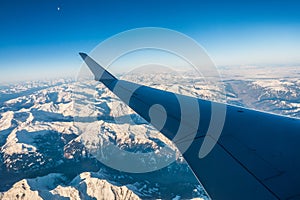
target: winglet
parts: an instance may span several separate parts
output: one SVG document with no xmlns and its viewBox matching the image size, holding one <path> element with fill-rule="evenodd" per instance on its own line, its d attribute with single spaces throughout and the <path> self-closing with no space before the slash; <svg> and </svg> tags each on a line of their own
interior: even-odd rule
<svg viewBox="0 0 300 200">
<path fill-rule="evenodd" d="M 80 52 L 79 51 L 79 55 L 82 57 L 83 61 L 88 55 L 86 53 Z"/>
<path fill-rule="evenodd" d="M 79 54 L 87 65 L 91 71 L 94 75 L 96 81 L 99 81 L 103 83 L 108 87 L 112 82 L 117 81 L 117 78 L 110 73 L 106 70 L 94 60 L 89 56 L 85 53 L 80 52 Z"/>
</svg>

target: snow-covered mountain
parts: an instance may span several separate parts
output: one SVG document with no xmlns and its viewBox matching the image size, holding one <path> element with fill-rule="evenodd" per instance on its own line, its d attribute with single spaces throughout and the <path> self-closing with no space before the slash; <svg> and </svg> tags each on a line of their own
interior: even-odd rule
<svg viewBox="0 0 300 200">
<path fill-rule="evenodd" d="M 96 178 L 92 176 L 91 172 L 85 172 L 77 176 L 68 186 L 60 185 L 67 180 L 62 174 L 49 174 L 45 176 L 32 179 L 24 179 L 14 184 L 8 191 L 3 194 L 2 199 L 8 199 L 6 200 L 17 199 L 29 199 L 33 200 L 40 199 L 65 199 L 67 198 L 76 200 L 83 199 L 117 199 L 136 200 L 140 199 L 139 197 L 125 186 L 117 186 L 112 184 L 105 180 Z"/>
<path fill-rule="evenodd" d="M 24 83 L 6 86 L 1 92 L 0 138 L 1 148 L 0 188 L 4 199 L 13 195 L 22 198 L 23 192 L 19 189 L 24 184 L 28 183 L 28 193 L 37 197 L 55 199 L 62 195 L 58 191 L 65 195 L 71 192 L 76 197 L 77 192 L 81 198 L 89 198 L 102 196 L 109 198 L 109 193 L 88 194 L 89 187 L 84 187 L 81 180 L 83 176 L 87 176 L 85 172 L 91 172 L 92 178 L 89 185 L 94 184 L 93 188 L 101 190 L 108 186 L 118 199 L 128 196 L 133 197 L 137 195 L 141 198 L 151 199 L 156 198 L 172 198 L 178 196 L 185 198 L 199 197 L 204 194 L 197 181 L 189 170 L 188 166 L 180 159 L 166 168 L 146 174 L 140 174 L 124 173 L 108 167 L 99 162 L 89 151 L 90 146 L 85 138 L 88 134 L 82 134 L 80 123 L 75 116 L 75 110 L 80 108 L 80 96 L 84 102 L 82 106 L 93 104 L 97 105 L 91 109 L 97 117 L 97 122 L 101 124 L 102 134 L 91 134 L 97 136 L 101 136 L 103 145 L 112 140 L 122 149 L 135 152 L 154 151 L 165 145 L 171 146 L 165 155 L 175 155 L 175 148 L 172 143 L 152 129 L 153 135 L 144 128 L 148 126 L 140 117 L 132 113 L 133 118 L 140 124 L 135 125 L 123 124 L 116 124 L 109 116 L 122 118 L 128 110 L 117 104 L 118 100 L 102 86 L 97 84 L 95 90 L 88 90 L 92 86 L 68 80 L 61 80 L 54 82 L 35 82 L 25 86 Z M 47 180 L 53 179 L 53 174 L 60 174 L 60 176 L 54 176 L 56 184 L 52 187 L 49 182 L 42 183 L 48 187 L 40 187 L 40 184 L 29 184 L 40 179 Z M 174 178 L 174 173 L 178 175 Z M 81 87 L 83 91 L 79 92 Z M 76 95 L 76 103 L 74 99 Z"/>
<path fill-rule="evenodd" d="M 0 185 L 1 199 L 63 199 L 67 197 L 71 199 L 140 199 L 174 199 L 208 198 L 174 145 L 123 104 L 109 91 L 99 83 L 91 82 L 76 82 L 70 79 L 61 79 L 52 81 L 37 81 L 4 85 L 0 87 Z M 272 73 L 266 74 L 269 68 L 253 67 L 243 68 L 222 68 L 222 72 L 226 94 L 213 83 L 209 83 L 200 78 L 191 78 L 189 74 L 176 75 L 165 72 L 145 74 L 128 74 L 122 78 L 155 87 L 179 93 L 217 101 L 224 101 L 223 97 L 226 95 L 228 103 L 300 118 L 300 75 L 295 67 L 281 69 L 273 68 Z M 96 153 L 100 145 L 102 150 L 110 142 L 119 148 L 128 152 L 141 153 L 155 152 L 156 158 L 145 164 L 155 167 L 160 159 L 174 161 L 166 167 L 147 173 L 132 173 L 122 172 L 105 165 L 100 160 Z M 109 158 L 111 152 L 106 152 L 103 156 Z"/>
</svg>

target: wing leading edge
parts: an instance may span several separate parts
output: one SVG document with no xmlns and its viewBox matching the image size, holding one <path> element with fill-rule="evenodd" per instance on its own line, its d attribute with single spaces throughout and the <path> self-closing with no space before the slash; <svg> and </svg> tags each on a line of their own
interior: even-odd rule
<svg viewBox="0 0 300 200">
<path fill-rule="evenodd" d="M 101 82 L 142 117 L 175 143 L 179 150 L 183 152 L 183 156 L 198 179 L 212 198 L 217 199 L 300 199 L 300 120 L 238 107 L 208 101 L 180 95 L 117 79 L 86 54 L 80 53 L 81 56 L 94 75 L 96 80 Z M 206 157 L 199 159 L 199 152 L 209 126 L 212 114 L 211 110 L 212 106 L 226 106 L 226 116 L 224 126 L 220 137 L 213 149 Z M 188 110 L 196 102 L 201 113 L 201 118 L 197 124 L 193 123 L 188 113 L 181 117 L 182 113 L 181 106 Z M 189 138 L 194 138 L 188 149 L 184 149 L 184 139 Z M 176 135 L 180 129 L 185 135 Z M 163 116 L 166 115 L 164 119 L 156 116 Z"/>
</svg>

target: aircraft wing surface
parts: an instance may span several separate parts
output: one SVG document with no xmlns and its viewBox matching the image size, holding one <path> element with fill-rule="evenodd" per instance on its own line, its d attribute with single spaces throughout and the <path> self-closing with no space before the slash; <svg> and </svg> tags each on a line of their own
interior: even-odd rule
<svg viewBox="0 0 300 200">
<path fill-rule="evenodd" d="M 251 199 L 300 199 L 300 119 L 291 118 L 239 107 L 204 100 L 177 94 L 117 79 L 86 54 L 79 53 L 94 75 L 96 80 L 101 82 L 137 113 L 175 143 L 192 170 L 212 199 L 228 199 L 232 200 Z M 212 107 L 220 109 L 225 106 L 226 110 L 223 129 L 219 138 L 210 137 L 211 141 L 216 143 L 210 152 L 204 157 L 199 154 L 201 146 L 205 143 L 205 137 L 209 129 L 212 116 Z M 193 116 L 195 102 L 200 113 L 199 118 Z M 187 148 L 187 141 L 191 141 Z M 175 134 L 179 132 L 185 134 Z"/>
</svg>

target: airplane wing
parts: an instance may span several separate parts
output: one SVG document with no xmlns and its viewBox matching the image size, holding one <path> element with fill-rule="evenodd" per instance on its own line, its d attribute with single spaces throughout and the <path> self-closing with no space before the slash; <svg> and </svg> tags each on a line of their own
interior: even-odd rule
<svg viewBox="0 0 300 200">
<path fill-rule="evenodd" d="M 198 179 L 204 187 L 212 199 L 228 199 L 232 200 L 251 199 L 300 199 L 300 120 L 298 119 L 281 116 L 229 105 L 189 97 L 117 79 L 86 54 L 80 53 L 81 56 L 94 75 L 96 80 L 101 82 L 137 113 L 175 143 L 180 151 L 185 138 L 189 138 L 193 132 L 196 132 L 188 149 L 183 151 L 183 156 Z M 218 107 L 226 106 L 226 115 L 225 122 L 220 137 L 216 142 L 216 144 L 209 154 L 202 158 L 199 155 L 199 151 L 204 142 L 205 135 L 208 129 L 212 114 L 211 109 L 213 106 Z M 196 101 L 202 114 L 196 127 L 193 121 L 193 116 L 186 114 L 182 117 L 182 111 L 179 104 L 178 99 L 182 99 L 184 109 L 189 109 L 189 105 L 194 104 Z M 178 137 L 176 135 L 179 129 L 184 130 L 186 135 Z M 164 120 L 160 117 L 165 115 Z"/>
</svg>

